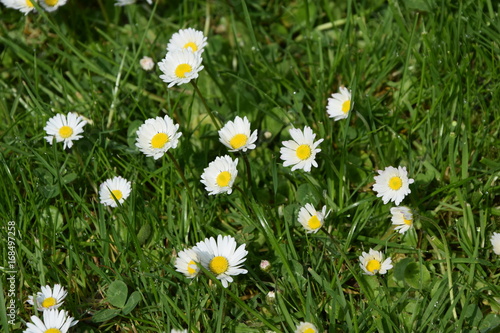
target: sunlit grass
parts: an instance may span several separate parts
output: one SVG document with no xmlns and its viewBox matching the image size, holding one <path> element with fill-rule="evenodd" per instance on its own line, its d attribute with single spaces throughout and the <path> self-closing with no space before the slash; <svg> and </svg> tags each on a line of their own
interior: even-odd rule
<svg viewBox="0 0 500 333">
<path fill-rule="evenodd" d="M 490 236 L 500 230 L 499 184 L 500 152 L 499 7 L 489 0 L 458 4 L 433 1 L 261 2 L 160 2 L 150 7 L 146 2 L 117 8 L 111 0 L 93 4 L 71 1 L 53 13 L 24 14 L 0 6 L 0 210 L 3 239 L 8 239 L 8 221 L 16 222 L 16 325 L 9 325 L 6 316 L 0 312 L 4 332 L 21 332 L 35 309 L 23 302 L 45 285 L 59 283 L 69 291 L 63 307 L 80 321 L 74 332 L 169 332 L 174 328 L 197 332 L 293 332 L 300 321 L 314 323 L 320 332 L 449 332 L 470 331 L 493 332 L 500 327 L 498 256 L 492 252 Z M 249 273 L 237 276 L 226 290 L 203 273 L 191 282 L 174 269 L 176 253 L 202 240 L 219 234 L 232 236 L 249 251 L 244 267 Z M 209 39 L 197 83 L 167 88 L 157 67 L 146 73 L 138 62 L 145 55 L 158 62 L 166 55 L 166 46 L 173 33 L 188 26 L 204 32 Z M 372 189 L 377 170 L 404 165 L 414 182 L 402 204 L 413 209 L 414 227 L 402 235 L 392 228 L 389 211 L 393 203 L 384 204 Z M 169 114 L 182 133 L 177 147 L 158 160 L 143 155 L 135 145 L 137 130 L 146 119 Z M 289 129 L 309 126 L 322 142 L 316 160 L 319 166 L 308 172 L 284 167 L 279 155 L 283 141 L 291 140 Z M 43 128 L 51 116 L 76 112 L 89 120 L 82 138 L 70 149 L 47 143 Z M 204 169 L 217 157 L 226 155 L 239 159 L 238 174 L 232 194 L 209 195 L 200 179 Z M 253 151 L 232 153 L 220 142 L 215 124 L 234 120 L 236 116 L 247 117 L 260 136 Z M 99 184 L 117 175 L 132 181 L 132 193 L 120 207 L 112 208 L 99 204 Z M 364 276 L 357 257 L 372 248 L 392 258 L 394 267 L 384 275 Z M 327 99 L 343 85 L 352 91 L 352 109 L 347 119 L 335 121 L 326 113 Z M 299 209 L 307 204 L 330 211 L 320 232 L 307 234 L 297 219 Z M 124 288 L 113 281 L 124 281 L 128 297 L 121 299 L 112 292 Z M 261 260 L 270 260 L 271 270 L 265 273 L 258 268 Z M 8 267 L 7 247 L 1 247 L 3 267 Z M 9 300 L 6 278 L 1 280 L 4 300 Z M 119 302 L 130 300 L 138 304 L 130 309 Z M 271 291 L 275 292 L 275 300 L 265 297 Z"/>
</svg>

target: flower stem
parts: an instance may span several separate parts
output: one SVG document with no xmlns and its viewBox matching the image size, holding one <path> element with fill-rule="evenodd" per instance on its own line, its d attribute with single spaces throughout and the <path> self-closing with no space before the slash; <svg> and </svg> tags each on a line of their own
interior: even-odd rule
<svg viewBox="0 0 500 333">
<path fill-rule="evenodd" d="M 168 156 L 173 163 L 179 175 L 183 181 L 185 185 L 187 190 L 188 190 L 188 194 L 190 198 L 195 203 L 194 198 L 190 188 L 189 184 L 186 179 L 183 171 L 178 163 L 178 162 L 171 152 L 169 151 L 166 152 Z"/>
<path fill-rule="evenodd" d="M 242 153 L 247 175 L 247 189 L 251 194 L 252 184 L 251 179 L 252 181 L 250 165 L 247 155 L 247 154 Z"/>
<path fill-rule="evenodd" d="M 217 129 L 218 130 L 220 130 L 221 127 L 220 127 L 219 123 L 209 107 L 205 99 L 201 93 L 195 81 L 193 80 L 189 81 L 191 82 L 196 92 L 200 98 L 208 113 L 214 125 Z"/>
</svg>

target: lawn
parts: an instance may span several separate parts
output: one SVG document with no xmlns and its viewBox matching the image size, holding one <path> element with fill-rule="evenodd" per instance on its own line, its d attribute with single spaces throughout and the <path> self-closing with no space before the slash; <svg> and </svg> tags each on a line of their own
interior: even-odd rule
<svg viewBox="0 0 500 333">
<path fill-rule="evenodd" d="M 500 332 L 500 243 L 494 248 L 491 238 L 500 231 L 500 4 L 490 0 L 460 1 L 429 0 L 295 1 L 155 1 L 115 7 L 113 0 L 70 1 L 51 13 L 39 8 L 28 14 L 0 5 L 0 182 L 1 279 L 0 322 L 4 332 L 24 332 L 33 315 L 42 318 L 44 313 L 25 301 L 46 286 L 62 285 L 68 292 L 61 307 L 79 322 L 69 332 L 171 332 L 172 328 L 194 332 L 295 332 L 302 321 L 316 325 L 310 332 Z M 198 275 L 190 279 L 175 267 L 179 253 L 218 235 L 227 236 L 248 252 L 232 282 L 223 279 L 201 259 L 192 267 Z M 160 78 L 159 64 L 166 56 L 168 43 L 175 33 L 188 27 L 200 31 L 207 37 L 198 78 L 171 87 Z M 400 177 L 411 192 L 396 200 L 413 212 L 404 233 L 398 232 L 391 220 L 396 202 L 384 200 L 374 186 L 381 171 L 404 166 L 408 178 Z M 137 147 L 138 133 L 147 119 L 168 116 L 178 128 L 178 143 L 156 159 Z M 297 169 L 283 161 L 283 143 L 292 140 L 292 133 L 310 128 L 321 151 L 309 151 L 310 170 Z M 232 152 L 219 139 L 219 130 L 238 117 L 246 117 L 257 134 L 254 149 Z M 87 122 L 73 147 L 47 139 L 46 123 L 55 116 L 72 112 Z M 206 170 L 216 159 L 225 156 L 237 165 L 230 184 L 218 193 L 210 192 L 202 181 Z M 130 194 L 109 197 L 115 207 L 101 203 L 102 183 L 118 175 L 130 182 Z M 326 110 L 332 98 L 342 87 L 352 94 L 345 118 L 334 120 Z M 382 258 L 362 269 L 360 256 L 372 249 L 391 259 L 391 267 L 384 271 Z M 298 218 L 310 203 L 321 225 L 307 230 Z M 156 63 L 152 70 L 144 70 L 139 61 L 146 55 Z"/>
</svg>

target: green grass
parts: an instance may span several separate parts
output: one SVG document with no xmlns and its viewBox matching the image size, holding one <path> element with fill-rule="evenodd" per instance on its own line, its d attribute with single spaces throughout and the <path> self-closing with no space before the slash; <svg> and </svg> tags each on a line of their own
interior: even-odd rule
<svg viewBox="0 0 500 333">
<path fill-rule="evenodd" d="M 489 238 L 500 229 L 499 177 L 500 173 L 500 22 L 497 3 L 490 0 L 466 1 L 413 0 L 403 1 L 205 1 L 144 3 L 116 8 L 111 0 L 91 3 L 71 1 L 54 13 L 24 14 L 0 6 L 0 210 L 2 239 L 7 239 L 7 221 L 16 222 L 16 325 L 9 325 L 2 311 L 0 321 L 5 332 L 21 332 L 36 311 L 24 301 L 44 285 L 60 283 L 70 291 L 63 306 L 79 321 L 74 332 L 168 332 L 173 328 L 187 328 L 193 332 L 293 332 L 299 321 L 313 322 L 321 332 L 496 332 L 500 331 L 500 306 L 493 297 L 500 297 L 498 256 L 493 253 Z M 199 180 L 204 168 L 218 156 L 228 154 L 191 84 L 170 88 L 159 79 L 159 69 L 145 73 L 138 62 L 145 54 L 160 62 L 172 33 L 187 27 L 203 30 L 210 44 L 203 54 L 203 69 L 197 83 L 210 108 L 223 123 L 246 115 L 260 134 L 256 149 L 248 154 L 253 182 L 248 185 L 241 155 L 236 185 L 244 191 L 209 197 Z M 174 270 L 176 253 L 210 236 L 231 235 L 249 250 L 245 275 L 237 276 L 226 290 L 203 274 L 192 282 Z M 377 170 L 399 165 L 406 166 L 415 182 L 403 204 L 413 208 L 416 226 L 403 236 L 391 230 L 389 209 L 371 189 Z M 168 114 L 177 121 L 183 134 L 178 148 L 171 151 L 187 180 L 188 188 L 168 155 L 157 161 L 146 157 L 135 148 L 136 129 L 148 118 Z M 324 140 L 316 160 L 320 166 L 307 173 L 284 168 L 278 156 L 282 141 L 289 139 L 288 128 L 310 126 Z M 74 111 L 93 121 L 85 127 L 84 137 L 66 151 L 45 141 L 44 123 L 54 114 Z M 125 282 L 129 295 L 136 290 L 141 298 L 134 310 L 99 323 L 92 315 L 115 308 L 107 288 L 116 279 Z M 133 192 L 122 206 L 112 210 L 98 203 L 99 183 L 118 174 L 133 182 Z M 353 91 L 354 109 L 347 120 L 335 122 L 326 116 L 327 98 L 342 85 Z M 385 275 L 363 276 L 357 257 L 370 248 L 381 250 L 392 257 L 395 267 Z M 307 235 L 296 219 L 299 208 L 307 203 L 332 210 L 321 232 Z M 1 266 L 8 267 L 7 246 L 1 246 Z M 262 258 L 272 262 L 269 274 L 258 268 Z M 1 279 L 4 300 L 9 300 L 6 278 Z M 265 299 L 268 291 L 277 291 L 274 303 Z"/>
</svg>

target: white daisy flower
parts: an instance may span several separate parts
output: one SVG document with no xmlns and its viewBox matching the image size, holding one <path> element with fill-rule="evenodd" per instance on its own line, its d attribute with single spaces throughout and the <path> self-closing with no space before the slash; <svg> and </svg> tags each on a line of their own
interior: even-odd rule
<svg viewBox="0 0 500 333">
<path fill-rule="evenodd" d="M 152 58 L 147 56 L 144 56 L 140 61 L 140 66 L 141 66 L 143 70 L 147 71 L 151 71 L 154 67 L 155 64 Z"/>
<path fill-rule="evenodd" d="M 36 10 L 32 2 L 36 2 L 36 0 L 1 0 L 0 2 L 2 2 L 6 7 L 15 9 L 20 11 L 26 15 L 30 12 L 34 10 Z"/>
<path fill-rule="evenodd" d="M 199 262 L 199 258 L 197 252 L 192 249 L 186 249 L 179 252 L 175 262 L 176 271 L 184 274 L 188 278 L 193 278 L 197 276 L 200 270 L 197 264 Z"/>
<path fill-rule="evenodd" d="M 232 187 L 238 173 L 237 169 L 238 159 L 233 160 L 227 155 L 222 157 L 218 157 L 205 168 L 200 181 L 205 185 L 205 189 L 209 192 L 209 195 L 213 195 L 227 192 L 227 194 L 232 194 Z"/>
<path fill-rule="evenodd" d="M 163 60 L 157 64 L 163 73 L 160 77 L 164 82 L 169 83 L 169 88 L 175 85 L 180 85 L 188 82 L 198 77 L 198 72 L 205 68 L 201 65 L 202 61 L 201 54 L 192 52 L 188 49 L 183 49 L 183 50 L 168 52 Z"/>
<path fill-rule="evenodd" d="M 108 179 L 103 183 L 100 186 L 99 194 L 101 203 L 108 206 L 114 207 L 118 207 L 117 200 L 121 205 L 130 194 L 131 190 L 131 182 L 127 180 L 120 176 Z"/>
<path fill-rule="evenodd" d="M 171 333 L 188 333 L 187 329 L 183 329 L 182 331 L 182 329 L 176 330 L 178 329 L 173 329 L 172 328 Z"/>
<path fill-rule="evenodd" d="M 370 248 L 369 253 L 362 252 L 362 256 L 359 256 L 360 264 L 361 267 L 365 273 L 363 274 L 367 275 L 384 274 L 393 267 L 391 257 L 384 260 L 384 256 L 382 252 L 371 249 Z"/>
<path fill-rule="evenodd" d="M 396 225 L 395 230 L 402 234 L 409 230 L 413 225 L 413 216 L 412 212 L 410 208 L 403 206 L 398 207 L 392 207 L 390 210 L 392 216 L 391 220 L 393 225 Z"/>
<path fill-rule="evenodd" d="M 213 237 L 207 238 L 203 241 L 197 243 L 194 249 L 198 254 L 202 265 L 208 270 L 210 270 L 221 282 L 224 287 L 227 288 L 229 282 L 233 281 L 232 275 L 246 274 L 247 270 L 239 267 L 246 261 L 246 256 L 249 252 L 245 250 L 245 243 L 236 249 L 237 244 L 234 238 L 230 236 L 224 236 L 218 235 L 217 242 Z"/>
<path fill-rule="evenodd" d="M 51 12 L 56 10 L 61 6 L 65 5 L 67 1 L 68 0 L 40 0 L 40 4 L 46 11 Z"/>
<path fill-rule="evenodd" d="M 63 310 L 52 309 L 43 312 L 43 321 L 36 316 L 32 316 L 31 319 L 32 323 L 27 323 L 27 328 L 23 333 L 64 333 L 68 332 L 69 328 L 77 324 L 79 320 L 74 320 L 74 318 L 69 316 L 67 312 Z"/>
<path fill-rule="evenodd" d="M 173 34 L 167 46 L 167 52 L 179 51 L 186 49 L 190 50 L 191 52 L 195 52 L 199 54 L 203 53 L 204 48 L 207 44 L 207 37 L 204 36 L 203 32 L 191 28 L 182 29 L 177 32 Z"/>
<path fill-rule="evenodd" d="M 176 148 L 178 144 L 178 140 L 182 133 L 177 131 L 180 125 L 174 123 L 172 119 L 167 115 L 163 118 L 159 117 L 147 119 L 144 124 L 140 126 L 136 133 L 137 135 L 137 140 L 136 145 L 147 157 L 154 157 L 155 160 L 161 157 L 171 148 Z"/>
<path fill-rule="evenodd" d="M 56 142 L 64 142 L 64 149 L 73 147 L 73 141 L 84 137 L 78 134 L 83 133 L 83 127 L 88 123 L 83 118 L 75 113 L 71 112 L 66 115 L 61 114 L 57 114 L 53 117 L 48 120 L 44 129 L 48 136 L 44 137 L 52 146 L 54 138 L 56 139 Z"/>
<path fill-rule="evenodd" d="M 284 162 L 283 164 L 285 167 L 293 165 L 291 170 L 302 169 L 307 172 L 311 171 L 311 166 L 317 167 L 318 165 L 315 160 L 316 154 L 322 150 L 316 148 L 323 140 L 322 138 L 314 143 L 315 135 L 310 127 L 305 126 L 303 131 L 299 129 L 291 128 L 289 132 L 293 140 L 285 141 L 281 143 L 285 146 L 280 149 L 281 156 L 280 157 Z"/>
<path fill-rule="evenodd" d="M 257 140 L 257 129 L 251 135 L 250 123 L 246 116 L 242 119 L 241 117 L 237 116 L 234 121 L 228 121 L 223 128 L 219 129 L 219 141 L 229 148 L 230 148 L 229 152 L 241 151 L 245 152 L 249 149 L 253 149 L 257 146 L 253 143 Z"/>
<path fill-rule="evenodd" d="M 135 0 L 116 0 L 115 4 L 113 5 L 118 6 L 124 6 L 128 5 L 133 4 L 137 1 Z"/>
<path fill-rule="evenodd" d="M 500 233 L 498 233 L 494 232 L 490 239 L 492 246 L 493 246 L 493 250 L 495 254 L 500 255 Z"/>
<path fill-rule="evenodd" d="M 383 203 L 386 204 L 390 201 L 394 201 L 396 205 L 399 205 L 406 195 L 410 193 L 409 184 L 413 184 L 414 180 L 408 178 L 406 167 L 400 167 L 396 168 L 389 166 L 382 171 L 378 170 L 379 175 L 374 177 L 376 183 L 373 186 L 373 190 L 377 193 L 377 197 L 382 197 Z"/>
<path fill-rule="evenodd" d="M 306 322 L 300 322 L 295 331 L 293 332 L 296 333 L 317 333 L 319 332 L 317 328 L 312 323 Z"/>
<path fill-rule="evenodd" d="M 330 118 L 332 118 L 336 121 L 347 118 L 351 109 L 352 105 L 351 100 L 351 94 L 349 90 L 343 86 L 339 88 L 340 93 L 336 93 L 332 94 L 332 97 L 328 99 L 327 112 Z"/>
<path fill-rule="evenodd" d="M 326 206 L 323 206 L 322 211 L 316 211 L 313 205 L 308 203 L 303 207 L 299 210 L 298 218 L 298 222 L 303 226 L 307 233 L 316 233 L 320 229 L 324 222 L 324 219 L 326 215 Z"/>
<path fill-rule="evenodd" d="M 38 311 L 42 311 L 59 308 L 63 303 L 63 301 L 67 294 L 67 292 L 60 284 L 55 284 L 53 288 L 48 285 L 41 287 L 41 292 L 38 292 L 35 299 L 33 296 L 28 296 L 28 303 L 37 307 Z"/>
</svg>

